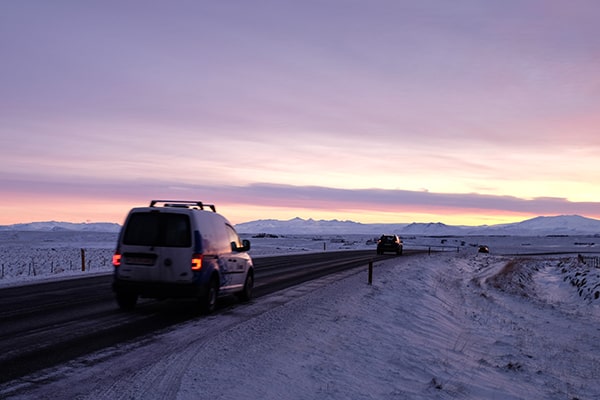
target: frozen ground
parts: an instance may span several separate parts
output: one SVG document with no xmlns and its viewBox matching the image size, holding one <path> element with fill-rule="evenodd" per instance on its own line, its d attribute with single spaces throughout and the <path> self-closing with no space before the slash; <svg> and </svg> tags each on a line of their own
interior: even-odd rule
<svg viewBox="0 0 600 400">
<path fill-rule="evenodd" d="M 0 287 L 50 279 L 63 279 L 84 274 L 99 274 L 112 272 L 111 261 L 117 238 L 117 233 L 100 232 L 55 231 L 0 231 Z M 591 236 L 545 237 L 494 236 L 442 237 L 422 237 L 408 236 L 403 238 L 405 249 L 424 249 L 428 250 L 472 254 L 476 252 L 479 245 L 488 245 L 492 254 L 507 254 L 518 255 L 540 253 L 569 252 L 573 254 L 600 254 L 600 238 Z M 252 235 L 240 235 L 245 239 L 250 239 L 252 243 L 250 254 L 254 257 L 312 252 L 369 249 L 375 250 L 376 237 L 369 235 L 348 234 L 344 235 L 288 235 L 276 237 L 256 237 Z"/>
<path fill-rule="evenodd" d="M 600 397 L 600 340 L 600 270 L 590 264 L 596 258 L 571 255 L 529 257 L 479 254 L 467 243 L 464 250 L 395 258 L 376 263 L 373 286 L 367 284 L 366 267 L 262 297 L 246 305 L 236 305 L 220 314 L 190 321 L 131 343 L 126 343 L 0 386 L 0 398 L 15 399 L 217 399 L 247 398 L 254 399 L 594 399 Z M 256 250 L 267 246 L 256 238 Z"/>
<path fill-rule="evenodd" d="M 596 360 L 600 351 L 600 303 L 594 294 L 600 284 L 599 270 L 580 263 L 576 258 L 511 258 L 485 255 L 442 253 L 438 254 L 395 258 L 376 264 L 373 286 L 368 285 L 365 269 L 357 270 L 261 298 L 247 305 L 239 305 L 220 315 L 193 320 L 135 343 L 126 343 L 0 387 L 0 397 L 19 399 L 79 398 L 84 399 L 291 399 L 595 399 L 600 393 L 600 366 Z"/>
</svg>

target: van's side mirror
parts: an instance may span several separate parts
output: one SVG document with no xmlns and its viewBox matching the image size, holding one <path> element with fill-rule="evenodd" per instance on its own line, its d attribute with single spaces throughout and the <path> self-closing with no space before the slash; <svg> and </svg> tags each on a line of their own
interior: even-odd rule
<svg viewBox="0 0 600 400">
<path fill-rule="evenodd" d="M 243 247 L 243 251 L 249 251 L 251 247 L 250 241 L 246 239 L 242 240 Z"/>
<path fill-rule="evenodd" d="M 240 247 L 239 248 L 235 242 L 231 242 L 231 247 L 232 251 L 240 252 L 249 251 L 251 246 L 250 245 L 250 241 L 245 239 L 243 240 L 242 241 L 242 246 Z"/>
</svg>

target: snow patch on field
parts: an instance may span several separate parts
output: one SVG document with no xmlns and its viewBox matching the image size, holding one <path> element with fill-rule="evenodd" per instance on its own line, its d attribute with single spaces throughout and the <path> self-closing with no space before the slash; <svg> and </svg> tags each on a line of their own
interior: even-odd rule
<svg viewBox="0 0 600 400">
<path fill-rule="evenodd" d="M 221 314 L 189 321 L 162 332 L 111 348 L 0 386 L 0 397 L 10 399 L 151 399 L 174 398 L 181 400 L 204 398 L 326 399 L 457 399 L 595 399 L 600 391 L 598 355 L 600 351 L 600 271 L 597 257 L 590 253 L 549 256 L 525 255 L 521 251 L 572 251 L 575 238 L 405 238 L 405 247 L 445 251 L 398 257 L 375 263 L 374 282 L 368 286 L 366 267 L 317 280 L 242 304 L 237 304 Z M 115 233 L 33 232 L 0 232 L 1 286 L 113 271 L 110 261 L 115 244 Z M 337 250 L 374 249 L 373 237 L 299 237 L 289 238 L 253 238 L 252 257 Z M 481 242 L 490 245 L 492 254 L 501 250 L 512 255 L 480 254 L 475 251 Z M 86 254 L 86 272 L 81 272 L 81 248 Z"/>
<path fill-rule="evenodd" d="M 541 272 L 561 278 L 566 261 L 559 259 L 519 259 L 457 255 L 436 255 L 395 259 L 376 265 L 374 285 L 366 285 L 364 272 L 329 285 L 263 314 L 216 337 L 210 344 L 197 349 L 191 365 L 204 362 L 212 367 L 207 371 L 188 371 L 182 379 L 177 399 L 184 400 L 202 397 L 233 398 L 247 396 L 264 399 L 433 398 L 469 398 L 538 399 L 591 398 L 600 392 L 600 385 L 596 380 L 600 370 L 596 359 L 600 346 L 596 340 L 598 320 L 594 305 L 582 298 L 569 297 L 566 312 L 554 292 L 569 289 L 567 284 L 555 289 L 545 279 L 539 280 Z"/>
<path fill-rule="evenodd" d="M 596 357 L 600 353 L 598 300 L 584 296 L 570 280 L 587 272 L 582 287 L 592 288 L 600 283 L 597 272 L 574 257 L 553 258 L 532 257 L 526 258 L 467 254 L 443 253 L 392 258 L 375 264 L 373 285 L 367 285 L 367 270 L 362 268 L 329 277 L 257 299 L 249 304 L 237 305 L 219 315 L 193 320 L 147 338 L 135 346 L 127 344 L 103 351 L 104 357 L 90 355 L 49 371 L 0 388 L 0 394 L 12 399 L 69 397 L 83 399 L 152 399 L 169 398 L 188 400 L 201 398 L 326 399 L 592 399 L 600 392 L 600 367 Z"/>
</svg>

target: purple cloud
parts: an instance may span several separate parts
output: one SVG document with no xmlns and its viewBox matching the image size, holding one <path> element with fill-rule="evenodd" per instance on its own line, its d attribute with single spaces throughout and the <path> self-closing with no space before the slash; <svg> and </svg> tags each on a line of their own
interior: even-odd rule
<svg viewBox="0 0 600 400">
<path fill-rule="evenodd" d="M 64 181 L 25 179 L 12 179 L 4 177 L 4 193 L 19 193 L 24 196 L 39 197 L 63 197 L 68 204 L 69 199 L 83 198 L 101 201 L 124 201 L 144 204 L 152 198 L 179 198 L 189 200 L 201 200 L 208 203 L 245 205 L 249 206 L 315 210 L 332 210 L 332 213 L 343 210 L 359 210 L 381 212 L 420 212 L 446 214 L 480 211 L 488 214 L 507 213 L 522 213 L 536 215 L 576 214 L 588 216 L 600 216 L 600 202 L 577 202 L 555 197 L 542 197 L 527 199 L 507 195 L 503 196 L 472 193 L 437 193 L 422 191 L 375 189 L 344 189 L 313 186 L 300 186 L 280 184 L 258 183 L 240 186 L 232 185 L 197 185 L 185 183 L 147 180 L 132 182 L 89 181 L 81 178 L 70 181 Z M 257 218 L 269 218 L 268 214 Z"/>
</svg>

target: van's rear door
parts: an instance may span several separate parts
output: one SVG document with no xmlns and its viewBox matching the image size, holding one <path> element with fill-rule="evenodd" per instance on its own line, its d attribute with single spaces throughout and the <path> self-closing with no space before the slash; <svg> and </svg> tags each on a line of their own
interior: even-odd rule
<svg viewBox="0 0 600 400">
<path fill-rule="evenodd" d="M 190 268 L 192 248 L 192 237 L 189 217 L 186 213 L 168 212 L 162 212 L 158 210 L 152 210 L 132 213 L 127 220 L 122 240 L 122 264 L 119 270 L 120 278 L 138 281 L 177 282 L 188 281 L 192 278 Z"/>
</svg>

